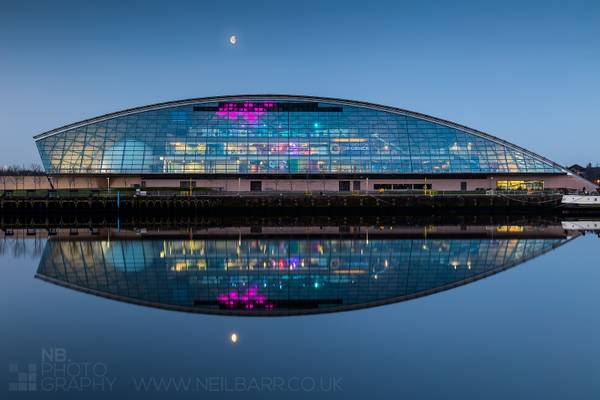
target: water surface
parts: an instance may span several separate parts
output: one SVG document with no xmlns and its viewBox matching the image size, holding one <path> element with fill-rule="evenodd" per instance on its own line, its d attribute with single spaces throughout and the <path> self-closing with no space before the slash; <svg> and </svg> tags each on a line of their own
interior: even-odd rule
<svg viewBox="0 0 600 400">
<path fill-rule="evenodd" d="M 141 397 L 236 398 L 306 398 L 363 398 L 367 396 L 425 398 L 595 398 L 600 392 L 598 293 L 597 236 L 564 229 L 561 221 L 496 224 L 490 222 L 462 224 L 330 225 L 185 227 L 176 229 L 101 227 L 43 231 L 9 230 L 0 243 L 2 340 L 0 350 L 7 372 L 2 374 L 5 393 L 11 397 L 77 397 L 107 398 L 109 393 Z"/>
</svg>

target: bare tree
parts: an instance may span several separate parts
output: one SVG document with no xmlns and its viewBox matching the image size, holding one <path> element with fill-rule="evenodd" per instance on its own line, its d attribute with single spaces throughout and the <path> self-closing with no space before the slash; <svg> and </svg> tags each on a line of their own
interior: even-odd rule
<svg viewBox="0 0 600 400">
<path fill-rule="evenodd" d="M 45 173 L 42 167 L 38 164 L 33 163 L 29 167 L 21 166 L 17 165 L 5 166 L 0 170 L 0 175 L 5 176 L 13 176 L 36 175 L 44 175 Z"/>
</svg>

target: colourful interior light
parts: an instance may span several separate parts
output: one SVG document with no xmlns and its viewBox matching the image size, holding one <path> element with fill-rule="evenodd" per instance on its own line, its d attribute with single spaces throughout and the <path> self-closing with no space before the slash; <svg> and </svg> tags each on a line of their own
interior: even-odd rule
<svg viewBox="0 0 600 400">
<path fill-rule="evenodd" d="M 267 102 L 260 104 L 258 104 L 246 101 L 242 103 L 227 103 L 219 106 L 216 115 L 234 120 L 240 117 L 246 121 L 252 122 L 257 120 L 259 116 L 265 114 L 269 108 L 273 108 L 274 104 L 271 102 Z"/>
</svg>

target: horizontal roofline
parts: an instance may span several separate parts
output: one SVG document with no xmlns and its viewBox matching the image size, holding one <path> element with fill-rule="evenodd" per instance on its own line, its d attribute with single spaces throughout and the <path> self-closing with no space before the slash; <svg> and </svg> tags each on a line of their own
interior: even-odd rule
<svg viewBox="0 0 600 400">
<path fill-rule="evenodd" d="M 430 179 L 434 180 L 441 179 L 486 179 L 500 177 L 509 177 L 513 179 L 521 178 L 528 179 L 559 176 L 566 176 L 565 172 L 487 172 L 410 172 L 406 173 L 392 172 L 364 172 L 354 173 L 350 172 L 302 173 L 276 172 L 242 173 L 230 172 L 232 173 L 182 172 L 167 173 L 163 172 L 133 172 L 72 172 L 44 173 L 43 176 L 62 178 L 60 177 L 113 177 L 117 178 L 122 177 L 129 178 L 134 177 L 144 179 L 229 179 L 235 178 L 252 179 L 287 180 L 300 179 L 300 180 L 309 179 L 323 180 L 332 179 L 336 180 L 343 179 L 414 179 Z"/>
<path fill-rule="evenodd" d="M 35 142 L 68 130 L 118 117 L 144 112 L 179 106 L 192 105 L 192 104 L 225 101 L 254 100 L 277 100 L 300 101 L 330 102 L 345 105 L 365 108 L 407 116 L 450 127 L 481 137 L 531 156 L 532 157 L 549 164 L 565 172 L 571 174 L 565 167 L 547 158 L 514 144 L 487 133 L 447 120 L 434 117 L 429 115 L 395 107 L 376 104 L 368 102 L 326 97 L 298 95 L 268 94 L 243 94 L 186 99 L 159 103 L 127 109 L 102 115 L 70 124 L 44 132 L 33 137 Z"/>
</svg>

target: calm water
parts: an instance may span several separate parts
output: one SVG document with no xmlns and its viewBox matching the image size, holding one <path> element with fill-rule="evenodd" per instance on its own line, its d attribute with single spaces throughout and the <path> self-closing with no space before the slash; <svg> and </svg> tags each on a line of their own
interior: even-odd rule
<svg viewBox="0 0 600 400">
<path fill-rule="evenodd" d="M 0 284 L 2 331 L 0 352 L 6 373 L 1 374 L 4 394 L 9 398 L 80 397 L 104 398 L 116 394 L 148 398 L 173 397 L 202 398 L 364 398 L 369 395 L 384 398 L 598 398 L 600 394 L 600 343 L 598 237 L 568 229 L 559 221 L 544 222 L 523 220 L 506 224 L 485 222 L 464 224 L 438 223 L 326 225 L 294 224 L 253 224 L 219 227 L 188 226 L 140 227 L 103 226 L 83 229 L 12 230 L 0 240 Z"/>
</svg>

